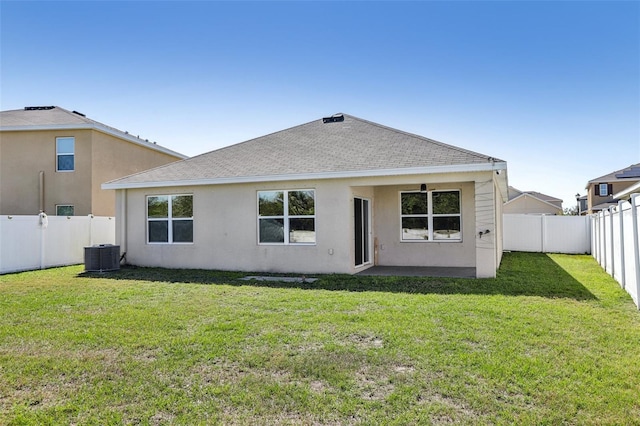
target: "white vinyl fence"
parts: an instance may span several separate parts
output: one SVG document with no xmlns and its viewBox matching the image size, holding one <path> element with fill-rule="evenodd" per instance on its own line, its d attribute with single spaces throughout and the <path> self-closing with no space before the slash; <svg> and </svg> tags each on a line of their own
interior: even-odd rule
<svg viewBox="0 0 640 426">
<path fill-rule="evenodd" d="M 640 206 L 640 194 L 633 194 L 630 202 L 620 201 L 618 205 L 607 210 L 602 211 L 593 217 L 592 230 L 592 253 L 601 266 L 630 294 L 635 304 L 640 308 Z"/>
<path fill-rule="evenodd" d="M 115 219 L 111 217 L 73 216 L 23 216 L 0 216 L 0 274 L 12 272 L 46 268 L 50 267 L 84 263 L 84 247 L 100 244 L 115 244 Z"/>
<path fill-rule="evenodd" d="M 585 254 L 591 252 L 591 218 L 587 216 L 564 216 L 521 214 L 503 214 L 503 242 L 504 250 L 515 251 L 553 253 Z"/>
</svg>

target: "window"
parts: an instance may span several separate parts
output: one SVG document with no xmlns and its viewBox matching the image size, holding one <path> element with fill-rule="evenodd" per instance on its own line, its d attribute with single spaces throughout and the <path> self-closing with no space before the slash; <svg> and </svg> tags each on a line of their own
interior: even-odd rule
<svg viewBox="0 0 640 426">
<path fill-rule="evenodd" d="M 193 243 L 193 195 L 156 195 L 147 197 L 147 215 L 148 243 Z"/>
<path fill-rule="evenodd" d="M 407 192 L 401 192 L 401 241 L 461 241 L 461 221 L 460 190 L 451 191 Z"/>
<path fill-rule="evenodd" d="M 605 197 L 609 195 L 608 189 L 609 185 L 605 183 L 601 184 L 599 184 L 599 196 Z"/>
<path fill-rule="evenodd" d="M 74 159 L 75 139 L 74 137 L 57 137 L 56 140 L 56 171 L 61 172 L 74 171 L 75 169 Z"/>
<path fill-rule="evenodd" d="M 258 191 L 258 237 L 259 243 L 281 244 L 312 244 L 316 243 L 315 222 L 315 190 L 278 190 L 276 191 Z"/>
<path fill-rule="evenodd" d="M 74 214 L 74 206 L 72 205 L 56 205 L 56 215 L 59 216 L 73 216 Z"/>
</svg>

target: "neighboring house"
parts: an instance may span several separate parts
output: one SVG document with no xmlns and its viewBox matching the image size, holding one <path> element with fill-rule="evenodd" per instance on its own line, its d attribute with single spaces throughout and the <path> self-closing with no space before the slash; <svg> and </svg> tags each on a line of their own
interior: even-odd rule
<svg viewBox="0 0 640 426">
<path fill-rule="evenodd" d="M 49 106 L 45 107 L 27 107 L 21 110 L 0 111 L 0 215 L 33 215 L 43 211 L 50 215 L 88 215 L 113 216 L 115 212 L 115 191 L 102 190 L 100 186 L 103 182 L 186 158 L 186 156 L 87 118 L 84 114 L 68 111 L 60 107 Z"/>
<path fill-rule="evenodd" d="M 502 206 L 507 197 L 507 166 L 504 161 L 347 115 L 338 114 L 104 184 L 103 188 L 117 190 L 116 239 L 130 264 L 176 268 L 197 268 L 267 272 L 318 273 L 356 273 L 374 265 L 459 267 L 474 268 L 476 277 L 494 277 L 502 257 Z"/>
<path fill-rule="evenodd" d="M 509 186 L 508 190 L 509 198 L 505 204 L 503 210 L 504 214 L 540 214 L 557 215 L 562 214 L 563 210 L 562 205 L 562 200 L 557 198 L 533 191 L 521 191 L 513 187 Z"/>
<path fill-rule="evenodd" d="M 588 214 L 592 214 L 618 204 L 619 198 L 614 194 L 621 193 L 640 182 L 640 163 L 639 163 L 594 179 L 590 180 L 586 186 L 588 199 Z"/>
<path fill-rule="evenodd" d="M 580 193 L 576 194 L 577 209 L 577 214 L 580 215 L 586 215 L 588 211 L 588 195 L 582 195 L 581 197 Z"/>
</svg>

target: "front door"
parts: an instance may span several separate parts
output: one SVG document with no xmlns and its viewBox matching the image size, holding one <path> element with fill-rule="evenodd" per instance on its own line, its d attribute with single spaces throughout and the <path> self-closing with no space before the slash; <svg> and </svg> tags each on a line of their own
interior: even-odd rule
<svg viewBox="0 0 640 426">
<path fill-rule="evenodd" d="M 368 199 L 358 198 L 354 198 L 354 221 L 355 243 L 355 267 L 361 266 L 370 262 L 370 203 Z"/>
</svg>

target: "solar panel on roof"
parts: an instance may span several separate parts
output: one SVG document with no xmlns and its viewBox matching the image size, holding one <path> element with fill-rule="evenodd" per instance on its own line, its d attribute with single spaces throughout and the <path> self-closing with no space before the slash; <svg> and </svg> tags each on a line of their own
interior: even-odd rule
<svg viewBox="0 0 640 426">
<path fill-rule="evenodd" d="M 616 178 L 640 178 L 640 166 L 638 167 L 633 167 L 625 170 L 621 173 L 615 175 Z"/>
</svg>

